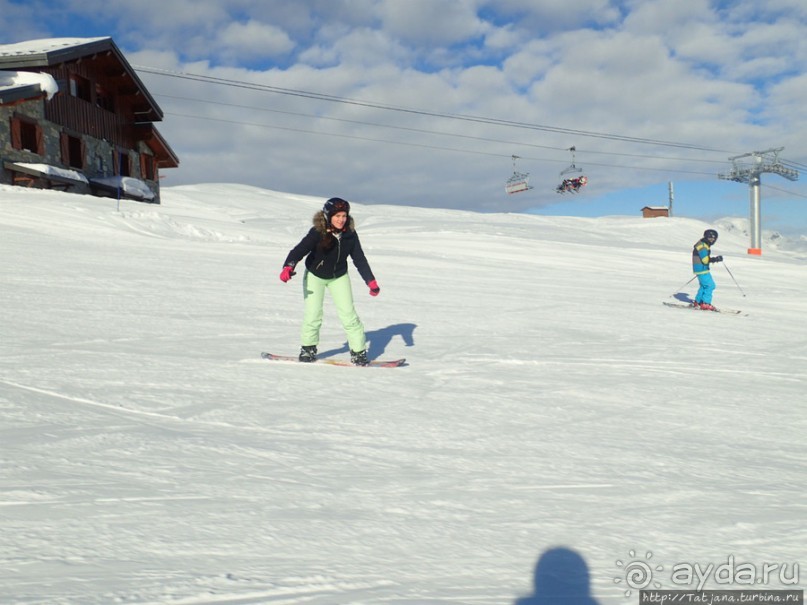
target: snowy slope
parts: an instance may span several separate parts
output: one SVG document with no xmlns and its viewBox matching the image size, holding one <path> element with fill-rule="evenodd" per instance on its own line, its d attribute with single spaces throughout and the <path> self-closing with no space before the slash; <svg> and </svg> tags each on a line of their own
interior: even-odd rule
<svg viewBox="0 0 807 605">
<path fill-rule="evenodd" d="M 382 291 L 373 299 L 353 269 L 354 293 L 376 357 L 406 357 L 410 365 L 392 371 L 264 362 L 259 352 L 296 353 L 301 312 L 300 274 L 286 285 L 277 279 L 285 254 L 302 237 L 323 200 L 233 185 L 199 185 L 164 189 L 162 206 L 46 192 L 0 186 L 0 256 L 3 260 L 0 331 L 0 602 L 27 604 L 441 604 L 462 605 L 544 601 L 557 576 L 574 578 L 577 595 L 562 602 L 637 603 L 625 571 L 632 558 L 652 562 L 653 585 L 684 589 L 670 574 L 677 564 L 789 564 L 788 576 L 758 583 L 755 588 L 795 587 L 788 582 L 807 545 L 805 381 L 807 377 L 807 260 L 803 251 L 765 242 L 763 258 L 749 258 L 741 223 L 728 220 L 716 247 L 743 290 L 718 266 L 715 304 L 745 310 L 742 317 L 662 307 L 690 277 L 690 247 L 708 225 L 691 219 L 569 218 L 477 213 L 354 204 L 357 227 Z M 347 345 L 328 300 L 320 353 L 345 357 Z M 748 588 L 710 579 L 705 588 Z"/>
</svg>

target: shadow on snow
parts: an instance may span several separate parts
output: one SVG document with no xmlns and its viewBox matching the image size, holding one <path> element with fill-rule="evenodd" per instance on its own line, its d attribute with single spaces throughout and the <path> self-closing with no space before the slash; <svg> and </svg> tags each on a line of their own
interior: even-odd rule
<svg viewBox="0 0 807 605">
<path fill-rule="evenodd" d="M 366 332 L 366 337 L 369 342 L 368 358 L 373 359 L 379 359 L 385 352 L 387 347 L 396 336 L 400 336 L 407 347 L 414 346 L 414 331 L 417 324 L 407 323 L 400 323 L 376 330 Z M 319 353 L 318 358 L 326 358 L 349 353 L 349 347 L 346 341 L 341 348 L 324 351 Z"/>
<path fill-rule="evenodd" d="M 590 579 L 588 567 L 583 557 L 574 551 L 563 547 L 557 547 L 548 550 L 543 553 L 537 562 L 534 574 L 533 594 L 515 600 L 513 605 L 599 605 L 590 593 Z"/>
</svg>

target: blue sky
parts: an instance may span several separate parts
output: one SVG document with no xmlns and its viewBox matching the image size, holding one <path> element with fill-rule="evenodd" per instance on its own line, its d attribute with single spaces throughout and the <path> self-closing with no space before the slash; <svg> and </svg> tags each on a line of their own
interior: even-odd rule
<svg viewBox="0 0 807 605">
<path fill-rule="evenodd" d="M 807 114 L 801 109 L 807 94 L 807 7 L 802 0 L 745 0 L 713 2 L 706 0 L 568 0 L 561 2 L 522 0 L 211 0 L 138 1 L 112 0 L 0 0 L 0 44 L 38 38 L 112 36 L 166 113 L 158 127 L 180 157 L 181 167 L 165 173 L 164 186 L 204 182 L 238 182 L 284 191 L 374 203 L 587 216 L 637 214 L 643 205 L 666 203 L 668 181 L 675 182 L 677 214 L 707 220 L 727 216 L 748 217 L 748 188 L 716 177 L 730 168 L 729 156 L 784 146 L 781 158 L 797 169 L 807 165 Z M 774 175 L 763 175 L 763 227 L 807 234 L 807 176 L 795 183 Z M 554 193 L 572 146 L 590 184 L 575 198 Z M 513 171 L 512 155 L 519 155 L 518 170 L 528 172 L 534 189 L 510 196 L 503 185 Z"/>
</svg>

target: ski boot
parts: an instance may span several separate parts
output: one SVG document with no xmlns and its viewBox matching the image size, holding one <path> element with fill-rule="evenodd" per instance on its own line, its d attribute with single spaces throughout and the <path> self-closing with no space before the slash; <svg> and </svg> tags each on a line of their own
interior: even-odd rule
<svg viewBox="0 0 807 605">
<path fill-rule="evenodd" d="M 304 362 L 312 362 L 316 361 L 317 357 L 317 349 L 316 345 L 305 345 L 301 347 L 301 350 L 297 361 Z"/>
<path fill-rule="evenodd" d="M 716 309 L 714 306 L 709 303 L 701 303 L 700 305 L 700 309 L 702 310 L 711 311 L 715 311 Z"/>
</svg>

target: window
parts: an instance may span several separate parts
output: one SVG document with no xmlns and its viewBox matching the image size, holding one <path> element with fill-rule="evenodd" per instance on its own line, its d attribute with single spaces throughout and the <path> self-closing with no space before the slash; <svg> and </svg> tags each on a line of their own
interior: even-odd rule
<svg viewBox="0 0 807 605">
<path fill-rule="evenodd" d="M 118 176 L 131 176 L 131 170 L 130 166 L 129 155 L 126 150 L 119 150 L 117 156 L 117 160 Z"/>
<path fill-rule="evenodd" d="M 76 74 L 71 74 L 69 84 L 70 95 L 77 98 L 90 102 L 91 100 L 91 85 L 88 79 Z"/>
<path fill-rule="evenodd" d="M 80 137 L 70 135 L 66 133 L 62 133 L 61 138 L 62 163 L 71 168 L 84 169 L 84 144 Z"/>
<path fill-rule="evenodd" d="M 145 154 L 141 154 L 141 178 L 148 180 L 154 181 L 156 176 L 155 160 L 152 156 Z"/>
<path fill-rule="evenodd" d="M 21 145 L 23 149 L 30 151 L 36 152 L 38 148 L 37 135 L 38 128 L 35 124 L 31 124 L 26 122 L 22 122 L 20 130 Z"/>
<path fill-rule="evenodd" d="M 99 83 L 96 86 L 96 96 L 95 94 L 96 101 L 96 105 L 100 108 L 114 113 L 114 101 L 112 95 L 103 87 Z"/>
<path fill-rule="evenodd" d="M 35 120 L 22 117 L 15 117 L 11 119 L 11 127 L 12 147 L 15 149 L 28 151 L 40 155 L 44 155 L 44 145 L 42 129 Z"/>
</svg>

